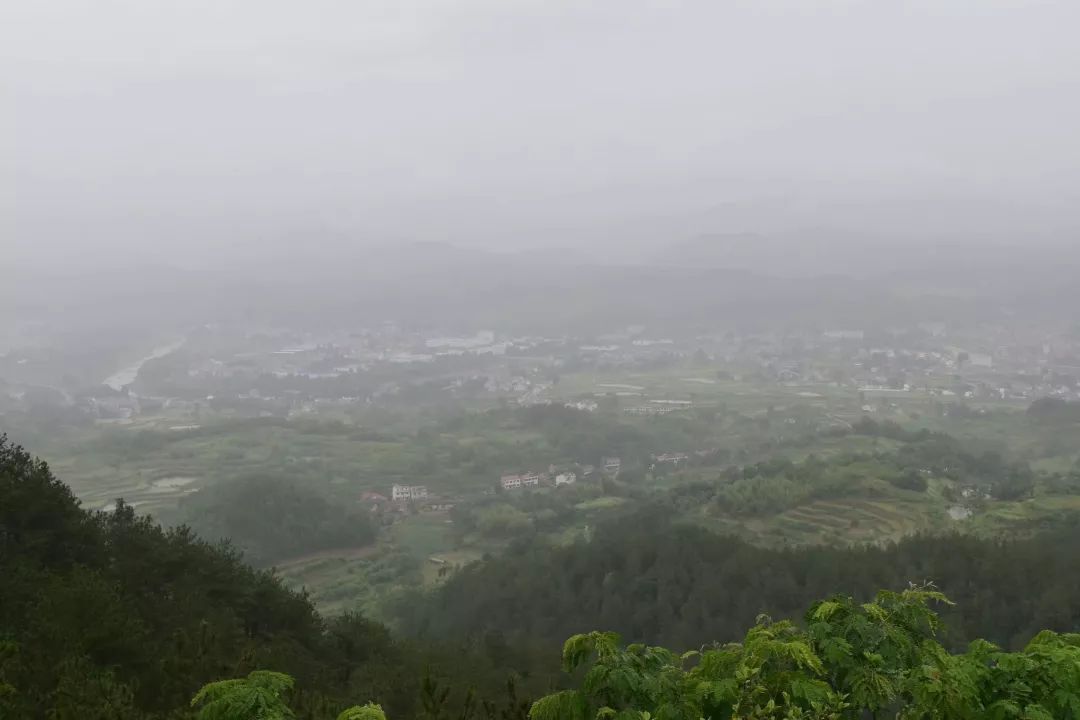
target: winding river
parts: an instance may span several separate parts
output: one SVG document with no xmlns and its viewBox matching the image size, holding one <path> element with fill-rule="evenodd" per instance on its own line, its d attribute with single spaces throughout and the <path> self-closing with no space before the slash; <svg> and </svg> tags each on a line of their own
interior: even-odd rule
<svg viewBox="0 0 1080 720">
<path fill-rule="evenodd" d="M 185 343 L 181 340 L 157 348 L 150 354 L 133 364 L 118 371 L 104 380 L 103 384 L 117 391 L 121 390 L 135 380 L 141 367 L 148 361 L 162 357 L 178 349 Z"/>
</svg>

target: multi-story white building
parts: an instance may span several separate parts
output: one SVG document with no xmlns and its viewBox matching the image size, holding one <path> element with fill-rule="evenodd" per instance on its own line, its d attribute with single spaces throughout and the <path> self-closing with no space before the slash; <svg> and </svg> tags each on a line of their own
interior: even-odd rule
<svg viewBox="0 0 1080 720">
<path fill-rule="evenodd" d="M 669 463 L 677 466 L 681 463 L 689 460 L 689 455 L 682 453 L 666 453 L 659 455 L 653 457 L 657 463 Z"/>
<path fill-rule="evenodd" d="M 424 499 L 428 497 L 428 491 L 426 486 L 413 486 L 394 484 L 392 487 L 392 499 L 396 502 Z"/>
</svg>

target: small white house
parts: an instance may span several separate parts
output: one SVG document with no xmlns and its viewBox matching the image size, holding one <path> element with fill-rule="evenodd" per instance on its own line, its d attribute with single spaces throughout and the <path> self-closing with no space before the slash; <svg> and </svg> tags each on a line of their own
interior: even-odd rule
<svg viewBox="0 0 1080 720">
<path fill-rule="evenodd" d="M 576 483 L 577 478 L 576 474 L 572 472 L 566 472 L 564 473 L 560 473 L 555 476 L 555 486 L 568 485 Z"/>
</svg>

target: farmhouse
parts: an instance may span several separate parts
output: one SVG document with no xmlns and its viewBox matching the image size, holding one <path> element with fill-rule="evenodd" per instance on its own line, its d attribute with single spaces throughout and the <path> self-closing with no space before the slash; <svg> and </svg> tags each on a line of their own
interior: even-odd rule
<svg viewBox="0 0 1080 720">
<path fill-rule="evenodd" d="M 386 496 L 380 493 L 368 491 L 361 494 L 361 502 L 371 513 L 387 510 L 390 504 L 390 499 Z"/>
</svg>

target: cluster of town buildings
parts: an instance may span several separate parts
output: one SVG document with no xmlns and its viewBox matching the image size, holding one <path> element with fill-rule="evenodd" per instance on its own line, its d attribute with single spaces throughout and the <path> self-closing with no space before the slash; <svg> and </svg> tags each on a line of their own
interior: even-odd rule
<svg viewBox="0 0 1080 720">
<path fill-rule="evenodd" d="M 505 491 L 509 491 L 532 487 L 549 486 L 557 487 L 576 483 L 580 472 L 581 477 L 591 477 L 596 471 L 595 465 L 578 465 L 573 469 L 560 469 L 551 464 L 546 472 L 505 473 L 500 478 L 499 487 Z M 613 476 L 618 474 L 622 464 L 619 457 L 604 457 L 601 466 L 605 474 Z"/>
<path fill-rule="evenodd" d="M 370 506 L 370 510 L 404 512 L 412 508 L 433 511 L 449 510 L 454 507 L 455 501 L 437 498 L 431 494 L 426 485 L 393 484 L 389 496 L 370 491 L 362 493 L 361 500 Z M 597 473 L 595 465 L 578 465 L 560 468 L 551 464 L 545 472 L 534 471 L 507 473 L 501 475 L 498 487 L 506 493 L 526 488 L 557 487 L 568 486 L 577 483 L 579 477 L 587 478 Z M 652 457 L 654 469 L 657 465 L 665 464 L 677 467 L 689 461 L 691 457 L 685 453 L 663 453 Z M 622 461 L 618 456 L 603 457 L 600 467 L 602 473 L 612 477 L 617 476 L 622 466 Z"/>
<path fill-rule="evenodd" d="M 688 361 L 710 369 L 686 383 L 714 384 L 719 380 L 777 383 L 811 391 L 814 385 L 855 389 L 866 395 L 861 405 L 870 413 L 891 396 L 923 394 L 949 401 L 1020 402 L 1048 396 L 1080 401 L 1080 339 L 1071 335 L 1007 328 L 954 328 L 936 321 L 895 329 L 850 328 L 752 333 L 721 332 L 687 337 L 651 334 L 641 325 L 588 338 L 515 336 L 484 330 L 459 335 L 410 330 L 392 323 L 340 333 L 318 334 L 276 329 L 252 330 L 207 326 L 191 333 L 180 355 L 156 359 L 173 368 L 174 375 L 158 385 L 132 371 L 125 386 L 61 393 L 48 402 L 67 406 L 98 420 L 125 421 L 154 413 L 171 417 L 181 424 L 198 423 L 203 412 L 223 412 L 239 416 L 291 417 L 410 401 L 410 387 L 427 382 L 432 392 L 462 399 L 500 399 L 528 405 L 559 401 L 584 412 L 597 412 L 602 401 L 597 395 L 618 397 L 622 414 L 647 417 L 668 414 L 691 406 L 685 396 L 659 402 L 628 386 L 597 387 L 594 396 L 559 397 L 558 375 L 582 369 L 644 371 Z M 31 375 L 32 359 L 14 354 L 0 360 L 0 367 L 12 376 L 0 391 L 0 410 L 45 402 L 13 378 Z M 409 365 L 408 372 L 395 374 L 397 366 Z"/>
<path fill-rule="evenodd" d="M 420 509 L 426 511 L 446 511 L 452 509 L 456 504 L 454 500 L 437 497 L 429 492 L 427 487 L 423 485 L 415 485 L 393 484 L 389 496 L 373 491 L 367 491 L 361 494 L 361 501 L 366 504 L 371 511 L 390 513 L 404 514 L 411 509 Z"/>
</svg>

